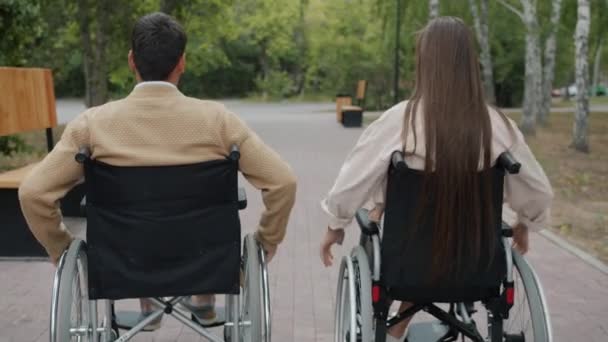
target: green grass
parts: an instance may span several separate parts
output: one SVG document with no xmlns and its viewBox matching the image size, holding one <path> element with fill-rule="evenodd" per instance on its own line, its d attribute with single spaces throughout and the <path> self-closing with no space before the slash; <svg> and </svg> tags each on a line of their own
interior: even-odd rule
<svg viewBox="0 0 608 342">
<path fill-rule="evenodd" d="M 248 95 L 245 99 L 247 101 L 261 103 L 281 102 L 294 103 L 320 102 L 333 102 L 334 98 L 325 94 L 320 94 L 314 93 L 308 94 L 304 94 L 296 96 L 284 98 L 280 97 L 270 97 L 272 96 L 263 97 L 262 94 L 257 93 L 253 93 Z"/>
<path fill-rule="evenodd" d="M 572 108 L 576 106 L 576 102 L 575 98 L 571 98 L 570 100 L 554 99 L 552 105 L 553 107 L 562 108 Z M 589 101 L 591 106 L 596 105 L 608 105 L 608 96 L 601 96 L 599 97 L 590 97 Z"/>
</svg>

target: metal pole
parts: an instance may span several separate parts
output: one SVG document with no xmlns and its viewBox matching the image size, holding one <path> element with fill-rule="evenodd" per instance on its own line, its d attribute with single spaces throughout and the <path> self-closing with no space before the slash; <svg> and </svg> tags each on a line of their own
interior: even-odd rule
<svg viewBox="0 0 608 342">
<path fill-rule="evenodd" d="M 52 128 L 46 128 L 45 133 L 46 133 L 47 149 L 50 153 L 54 146 L 54 141 L 53 132 Z"/>
<path fill-rule="evenodd" d="M 399 82 L 399 70 L 400 70 L 399 66 L 400 62 L 399 57 L 400 43 L 401 9 L 401 0 L 396 0 L 396 8 L 397 6 L 396 15 L 396 31 L 395 42 L 394 75 L 394 90 L 393 88 L 394 96 L 394 102 L 395 104 L 400 101 Z"/>
</svg>

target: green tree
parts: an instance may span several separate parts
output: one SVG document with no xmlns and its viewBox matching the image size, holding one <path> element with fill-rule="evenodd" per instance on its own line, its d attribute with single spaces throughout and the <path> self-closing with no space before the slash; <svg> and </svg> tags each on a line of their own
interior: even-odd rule
<svg viewBox="0 0 608 342">
<path fill-rule="evenodd" d="M 294 60 L 297 55 L 294 40 L 295 31 L 298 24 L 298 4 L 290 0 L 243 0 L 235 3 L 233 18 L 239 28 L 240 39 L 246 40 L 256 52 L 258 58 L 259 74 L 257 82 L 259 86 L 265 87 L 284 77 L 279 76 L 282 70 L 281 63 L 287 60 Z M 271 89 L 260 89 L 266 97 Z M 273 82 L 268 82 L 269 77 L 273 78 Z M 273 72 L 280 73 L 272 76 Z"/>
<path fill-rule="evenodd" d="M 358 79 L 368 79 L 368 107 L 385 108 L 393 102 L 393 88 L 396 32 L 400 33 L 399 52 L 399 98 L 406 98 L 413 87 L 416 33 L 428 22 L 429 2 L 401 0 L 401 25 L 396 27 L 396 0 L 143 0 L 139 1 L 117 0 L 0 0 L 0 65 L 49 67 L 53 70 L 57 96 L 85 96 L 90 105 L 104 102 L 106 98 L 123 97 L 131 90 L 135 81 L 126 61 L 132 25 L 141 15 L 160 10 L 174 16 L 184 25 L 189 37 L 187 49 L 187 70 L 179 87 L 189 95 L 203 97 L 243 96 L 255 91 L 278 97 L 287 97 L 304 93 L 320 93 L 330 96 L 340 92 L 353 93 Z M 525 68 L 525 29 L 516 15 L 507 15 L 504 7 L 496 1 L 488 1 L 488 38 L 497 104 L 501 106 L 519 106 L 523 96 Z M 574 82 L 574 41 L 562 37 L 573 37 L 576 22 L 577 0 L 562 0 L 562 13 L 556 32 L 555 86 L 564 86 Z M 591 27 L 589 35 L 589 59 L 598 83 L 607 68 L 608 49 L 603 48 L 608 15 L 606 0 L 591 0 Z M 441 14 L 461 17 L 473 28 L 475 23 L 470 8 L 471 1 L 441 1 Z M 539 41 L 544 42 L 550 34 L 551 1 L 538 1 Z M 519 1 L 507 0 L 513 5 Z"/>
<path fill-rule="evenodd" d="M 41 9 L 40 3 L 33 1 L 32 2 L 16 0 L 0 0 L 0 65 L 17 66 L 27 66 L 32 56 L 31 51 L 37 44 L 38 40 L 44 36 L 44 31 L 46 26 L 40 15 Z"/>
<path fill-rule="evenodd" d="M 40 4 L 33 2 L 27 2 L 16 0 L 0 0 L 0 66 L 27 66 L 31 58 L 31 50 L 43 36 L 45 25 L 40 16 Z M 26 146 L 23 140 L 16 136 L 0 136 L 0 154 L 4 155 L 8 155 L 25 150 Z"/>
</svg>

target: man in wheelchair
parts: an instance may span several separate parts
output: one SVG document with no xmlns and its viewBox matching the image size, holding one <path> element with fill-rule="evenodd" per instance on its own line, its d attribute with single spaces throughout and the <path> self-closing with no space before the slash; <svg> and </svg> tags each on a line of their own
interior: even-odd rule
<svg viewBox="0 0 608 342">
<path fill-rule="evenodd" d="M 260 317 L 243 317 L 247 299 L 240 306 L 238 294 L 251 290 L 249 300 L 266 310 L 264 319 L 269 320 L 269 303 L 260 303 L 261 297 L 267 298 L 267 284 L 261 284 L 266 272 L 263 260 L 270 261 L 284 237 L 289 215 L 295 200 L 296 179 L 290 167 L 241 120 L 220 103 L 187 97 L 176 88 L 186 65 L 185 49 L 187 38 L 180 24 L 165 14 L 155 13 L 140 18 L 134 26 L 128 61 L 138 83 L 126 98 L 88 109 L 68 124 L 62 137 L 51 153 L 34 168 L 20 186 L 19 195 L 24 215 L 34 235 L 47 251 L 52 262 L 59 267 L 55 281 L 51 330 L 52 340 L 64 342 L 83 335 L 107 341 L 117 338 L 113 307 L 110 300 L 101 328 L 97 326 L 96 299 L 149 298 L 141 300 L 142 316 L 133 323 L 132 331 L 149 330 L 157 326 L 163 313 L 171 314 L 212 340 L 202 328 L 188 320 L 174 305 L 180 302 L 196 316 L 191 318 L 199 323 L 216 323 L 213 293 L 229 294 L 226 314 L 227 335 L 238 339 L 239 329 L 249 324 L 249 341 L 269 340 L 270 331 L 262 332 Z M 74 239 L 63 223 L 58 201 L 71 189 L 84 180 L 86 190 L 87 244 Z M 255 237 L 247 236 L 241 258 L 239 210 L 244 208 L 243 192 L 238 189 L 238 171 L 254 186 L 261 191 L 265 207 Z M 135 333 L 130 333 L 118 339 L 125 342 Z"/>
<path fill-rule="evenodd" d="M 532 154 L 516 124 L 501 113 L 485 103 L 471 32 L 459 18 L 442 17 L 430 21 L 417 40 L 416 88 L 410 99 L 391 108 L 365 130 L 342 167 L 333 187 L 321 204 L 330 219 L 320 251 L 322 262 L 328 267 L 333 261 L 331 246 L 344 241 L 345 229 L 356 216 L 361 230 L 360 244 L 342 259 L 339 277 L 335 332 L 337 341 L 401 341 L 405 336 L 408 341 L 454 341 L 460 336 L 476 341 L 550 341 L 551 333 L 542 289 L 532 269 L 521 256 L 528 250 L 528 230 L 540 230 L 548 225 L 553 193 L 546 175 Z M 483 338 L 472 316 L 478 309 L 474 302 L 482 303 L 487 313 L 487 339 Z M 442 323 L 417 323 L 406 333 L 410 319 L 421 309 Z M 388 317 L 392 301 L 401 301 L 397 314 Z M 360 210 L 372 198 L 371 211 Z M 445 311 L 433 303 L 443 303 L 449 307 Z"/>
</svg>

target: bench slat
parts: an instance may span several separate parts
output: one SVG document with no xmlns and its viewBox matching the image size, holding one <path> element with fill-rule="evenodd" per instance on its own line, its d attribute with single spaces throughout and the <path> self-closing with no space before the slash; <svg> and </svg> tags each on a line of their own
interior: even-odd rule
<svg viewBox="0 0 608 342">
<path fill-rule="evenodd" d="M 51 69 L 29 68 L 0 67 L 0 136 L 9 135 L 29 131 L 55 127 L 57 123 L 56 108 Z"/>
<path fill-rule="evenodd" d="M 14 189 L 19 188 L 22 181 L 28 173 L 32 170 L 36 163 L 30 164 L 24 167 L 9 171 L 8 172 L 0 173 L 0 189 Z"/>
</svg>

